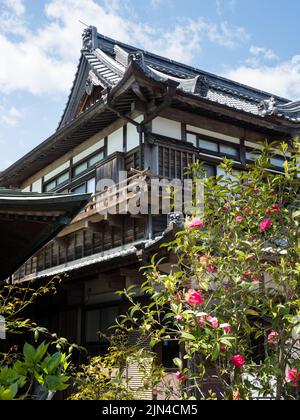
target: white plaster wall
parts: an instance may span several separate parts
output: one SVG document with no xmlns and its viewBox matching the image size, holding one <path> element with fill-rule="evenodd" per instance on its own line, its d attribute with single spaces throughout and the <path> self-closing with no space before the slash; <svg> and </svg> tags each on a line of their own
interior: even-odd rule
<svg viewBox="0 0 300 420">
<path fill-rule="evenodd" d="M 156 134 L 158 134 L 172 138 L 179 140 L 182 140 L 181 123 L 167 119 L 161 117 L 155 118 L 152 123 L 152 132 Z"/>
</svg>

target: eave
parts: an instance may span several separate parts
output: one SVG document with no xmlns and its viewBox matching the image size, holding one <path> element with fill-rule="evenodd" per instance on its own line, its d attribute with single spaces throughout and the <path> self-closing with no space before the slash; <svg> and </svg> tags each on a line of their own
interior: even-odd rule
<svg viewBox="0 0 300 420">
<path fill-rule="evenodd" d="M 0 226 L 1 248 L 0 280 L 4 280 L 10 276 L 33 255 L 57 235 L 65 226 L 69 224 L 82 208 L 86 205 L 90 198 L 90 194 L 78 195 L 66 195 L 22 193 L 20 191 L 0 190 Z"/>
</svg>

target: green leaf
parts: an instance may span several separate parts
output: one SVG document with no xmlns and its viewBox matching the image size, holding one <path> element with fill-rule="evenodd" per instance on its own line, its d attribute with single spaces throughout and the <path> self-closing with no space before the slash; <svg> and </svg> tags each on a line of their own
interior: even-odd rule
<svg viewBox="0 0 300 420">
<path fill-rule="evenodd" d="M 183 339 L 195 341 L 196 339 L 197 338 L 193 335 L 189 333 L 183 332 L 181 336 L 182 336 Z"/>
<path fill-rule="evenodd" d="M 36 351 L 34 347 L 28 343 L 25 343 L 24 347 L 23 348 L 23 353 L 25 360 L 25 362 L 30 363 L 32 363 L 34 360 L 34 356 L 35 358 Z"/>
<path fill-rule="evenodd" d="M 174 365 L 180 369 L 180 371 L 181 371 L 183 367 L 183 363 L 181 359 L 179 358 L 174 358 L 173 361 Z"/>
<path fill-rule="evenodd" d="M 46 353 L 48 349 L 49 345 L 49 344 L 42 343 L 37 349 L 34 357 L 34 361 L 38 363 L 39 362 L 40 362 Z"/>
<path fill-rule="evenodd" d="M 8 401 L 9 400 L 13 400 L 15 397 L 18 391 L 18 386 L 17 384 L 13 384 L 8 388 L 0 388 L 0 400 Z"/>
</svg>

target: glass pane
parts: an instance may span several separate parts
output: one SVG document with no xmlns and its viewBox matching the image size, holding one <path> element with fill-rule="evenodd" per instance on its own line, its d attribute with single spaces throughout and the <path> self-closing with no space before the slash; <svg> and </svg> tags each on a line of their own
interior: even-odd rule
<svg viewBox="0 0 300 420">
<path fill-rule="evenodd" d="M 235 147 L 224 145 L 220 145 L 220 153 L 231 156 L 236 157 L 240 156 L 239 155 L 239 151 Z"/>
<path fill-rule="evenodd" d="M 72 189 L 71 192 L 74 193 L 79 194 L 84 193 L 82 194 L 86 193 L 86 184 L 83 184 L 79 186 Z"/>
<path fill-rule="evenodd" d="M 200 139 L 199 147 L 202 149 L 218 153 L 218 143 L 216 143 L 212 141 Z"/>
<path fill-rule="evenodd" d="M 88 193 L 95 194 L 96 190 L 96 182 L 95 178 L 93 178 L 87 181 L 87 190 L 86 192 Z"/>
<path fill-rule="evenodd" d="M 87 162 L 85 162 L 81 164 L 76 167 L 75 167 L 74 171 L 74 175 L 76 176 L 87 170 L 88 166 Z"/>
<path fill-rule="evenodd" d="M 197 136 L 189 133 L 187 133 L 187 142 L 188 142 L 192 143 L 196 148 L 197 146 Z"/>
<path fill-rule="evenodd" d="M 60 185 L 69 180 L 69 174 L 68 172 L 64 174 L 59 177 L 58 177 L 57 181 L 57 185 Z"/>
<path fill-rule="evenodd" d="M 94 310 L 92 311 L 87 311 L 86 313 L 85 334 L 86 342 L 89 343 L 99 342 L 99 335 L 97 334 L 100 330 L 100 310 Z"/>
<path fill-rule="evenodd" d="M 102 160 L 103 160 L 104 155 L 102 151 L 101 153 L 98 154 L 93 157 L 89 160 L 89 164 L 88 165 L 89 167 L 94 166 L 94 165 Z"/>
<path fill-rule="evenodd" d="M 277 167 L 278 167 L 282 168 L 284 164 L 285 160 L 284 158 L 278 157 L 274 157 L 270 159 L 271 164 Z"/>
<path fill-rule="evenodd" d="M 52 182 L 46 185 L 45 190 L 47 192 L 51 191 L 56 188 L 56 181 L 52 181 Z"/>
<path fill-rule="evenodd" d="M 212 165 L 204 164 L 203 167 L 204 171 L 206 171 L 206 177 L 208 178 L 212 177 L 216 175 L 216 167 Z"/>
<path fill-rule="evenodd" d="M 246 152 L 246 159 L 250 161 L 254 161 L 258 159 L 259 155 L 253 151 L 250 151 Z"/>
</svg>

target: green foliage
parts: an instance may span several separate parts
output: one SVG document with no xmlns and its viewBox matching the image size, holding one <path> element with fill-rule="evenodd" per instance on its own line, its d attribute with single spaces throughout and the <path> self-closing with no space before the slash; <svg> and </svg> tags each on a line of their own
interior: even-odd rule
<svg viewBox="0 0 300 420">
<path fill-rule="evenodd" d="M 21 358 L 13 363 L 0 368 L 0 400 L 25 399 L 45 399 L 50 392 L 61 391 L 66 389 L 70 378 L 65 374 L 69 366 L 68 357 L 59 351 L 51 355 L 48 352 L 49 344 L 43 343 L 36 348 L 26 342 L 23 348 L 23 353 Z M 36 395 L 35 393 L 38 388 L 40 394 Z"/>
<path fill-rule="evenodd" d="M 109 350 L 105 356 L 92 358 L 87 365 L 82 366 L 80 371 L 74 375 L 74 392 L 70 398 L 72 400 L 134 400 L 143 399 L 145 394 L 151 395 L 152 390 L 157 384 L 161 382 L 163 370 L 154 366 L 153 361 L 155 356 L 151 351 L 141 348 L 138 343 L 135 347 L 128 344 L 127 336 L 118 331 L 111 339 Z M 132 378 L 128 372 L 129 366 L 135 366 L 135 371 L 139 373 L 143 378 L 139 386 L 133 383 Z"/>
</svg>

